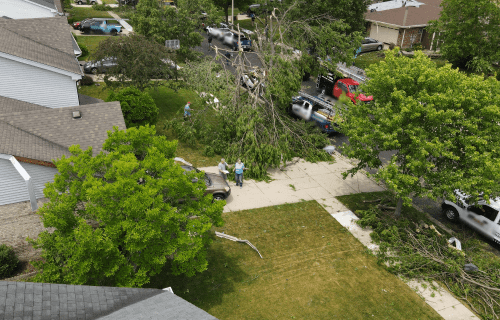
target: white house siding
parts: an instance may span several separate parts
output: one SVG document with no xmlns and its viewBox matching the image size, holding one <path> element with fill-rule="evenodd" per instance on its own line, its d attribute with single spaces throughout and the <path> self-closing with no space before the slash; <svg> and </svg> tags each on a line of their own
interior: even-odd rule
<svg viewBox="0 0 500 320">
<path fill-rule="evenodd" d="M 392 43 L 396 44 L 398 39 L 399 31 L 399 29 L 392 28 L 384 26 L 378 25 L 378 28 L 376 23 L 372 23 L 371 26 L 370 33 L 370 37 L 384 43 Z"/>
<path fill-rule="evenodd" d="M 78 94 L 76 84 L 76 80 L 72 80 L 70 76 L 68 76 L 15 61 L 6 58 L 0 57 L 0 96 L 11 98 L 52 108 L 57 108 L 75 106 L 79 106 Z"/>
<path fill-rule="evenodd" d="M 19 162 L 29 175 L 32 179 L 35 191 L 36 198 L 38 199 L 44 197 L 43 192 L 44 187 L 47 182 L 54 182 L 54 177 L 58 172 L 57 168 L 48 167 L 29 163 Z"/>
<path fill-rule="evenodd" d="M 0 17 L 4 16 L 8 17 L 12 19 L 24 19 L 52 17 L 58 14 L 50 11 L 48 8 L 43 8 L 39 6 L 20 0 L 0 0 Z"/>
<path fill-rule="evenodd" d="M 0 205 L 2 205 L 26 201 L 30 200 L 26 183 L 14 166 L 10 160 L 0 159 Z"/>
</svg>

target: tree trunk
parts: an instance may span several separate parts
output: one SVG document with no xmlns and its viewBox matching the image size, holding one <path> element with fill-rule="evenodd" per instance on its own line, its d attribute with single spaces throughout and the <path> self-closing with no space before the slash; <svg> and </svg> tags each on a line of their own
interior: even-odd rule
<svg viewBox="0 0 500 320">
<path fill-rule="evenodd" d="M 395 217 L 400 217 L 402 208 L 403 201 L 402 197 L 398 197 L 400 198 L 398 199 L 395 213 Z"/>
</svg>

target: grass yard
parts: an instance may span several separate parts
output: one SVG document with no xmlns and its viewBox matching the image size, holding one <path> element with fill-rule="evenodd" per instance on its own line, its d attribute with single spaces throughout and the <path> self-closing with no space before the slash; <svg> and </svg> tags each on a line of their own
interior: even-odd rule
<svg viewBox="0 0 500 320">
<path fill-rule="evenodd" d="M 246 244 L 238 243 L 217 237 L 208 252 L 208 270 L 190 278 L 163 273 L 153 279 L 148 287 L 163 288 L 171 286 L 176 294 L 222 320 L 229 319 L 424 319 L 442 319 L 439 315 L 405 284 L 376 263 L 376 258 L 366 253 L 367 249 L 333 218 L 315 201 L 304 202 L 224 214 L 225 226 L 215 230 L 248 240 L 259 249 L 264 259 Z"/>
<path fill-rule="evenodd" d="M 84 8 L 80 7 L 74 7 L 66 11 L 71 14 L 68 20 L 70 24 L 74 22 L 75 21 L 80 21 L 86 18 L 113 18 L 106 12 L 108 11 L 100 11 L 85 7 Z"/>
<path fill-rule="evenodd" d="M 377 51 L 374 51 L 370 52 L 364 53 L 360 55 L 355 59 L 355 63 L 356 67 L 358 67 L 362 69 L 366 69 L 367 68 L 372 64 L 376 64 L 385 59 L 383 52 Z M 444 59 L 432 59 L 432 61 L 436 63 L 437 67 L 439 68 L 445 65 L 448 62 Z"/>
<path fill-rule="evenodd" d="M 106 5 L 113 4 L 118 4 L 117 0 L 102 0 L 102 3 Z"/>
<path fill-rule="evenodd" d="M 86 56 L 79 57 L 79 60 L 82 60 L 87 61 L 92 60 L 92 54 L 95 53 L 100 42 L 104 40 L 109 38 L 109 36 L 85 36 L 83 35 L 79 36 L 75 35 L 75 38 L 79 44 L 82 44 L 86 46 L 90 53 Z"/>
</svg>

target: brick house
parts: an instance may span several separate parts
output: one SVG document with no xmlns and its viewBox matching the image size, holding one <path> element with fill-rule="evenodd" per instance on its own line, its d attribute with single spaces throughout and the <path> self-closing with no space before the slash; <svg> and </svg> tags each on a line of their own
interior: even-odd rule
<svg viewBox="0 0 500 320">
<path fill-rule="evenodd" d="M 372 38 L 387 44 L 393 43 L 402 48 L 408 48 L 417 43 L 421 43 L 424 49 L 432 49 L 432 40 L 434 36 L 427 31 L 429 21 L 438 19 L 442 9 L 440 6 L 442 0 L 423 0 L 413 1 L 395 0 L 386 2 L 373 4 L 369 6 L 365 18 L 367 22 L 367 34 Z"/>
</svg>

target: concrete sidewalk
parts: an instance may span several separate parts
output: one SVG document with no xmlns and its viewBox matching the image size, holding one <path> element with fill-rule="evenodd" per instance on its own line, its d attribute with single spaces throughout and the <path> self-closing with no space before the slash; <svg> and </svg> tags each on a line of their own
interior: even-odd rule
<svg viewBox="0 0 500 320">
<path fill-rule="evenodd" d="M 234 182 L 230 182 L 231 194 L 227 200 L 227 204 L 224 209 L 225 214 L 231 212 L 310 200 L 315 200 L 341 224 L 345 227 L 362 243 L 372 251 L 376 251 L 379 247 L 372 242 L 370 236 L 371 230 L 367 228 L 363 229 L 354 222 L 359 219 L 334 197 L 362 192 L 373 192 L 386 190 L 384 186 L 367 177 L 364 173 L 358 172 L 354 177 L 343 180 L 341 173 L 353 167 L 350 162 L 339 154 L 335 153 L 335 162 L 330 163 L 326 162 L 310 163 L 300 159 L 282 169 L 273 169 L 269 171 L 270 175 L 274 180 L 269 183 L 263 181 L 259 182 L 249 179 L 244 179 L 243 188 L 236 187 Z M 447 291 L 434 284 L 438 288 L 435 293 L 429 289 L 430 285 L 425 289 L 417 281 L 410 281 L 406 283 L 419 294 L 434 309 L 446 320 L 458 320 L 479 319 L 459 301 Z M 218 173 L 218 168 L 216 166 L 199 168 L 205 172 Z"/>
</svg>

